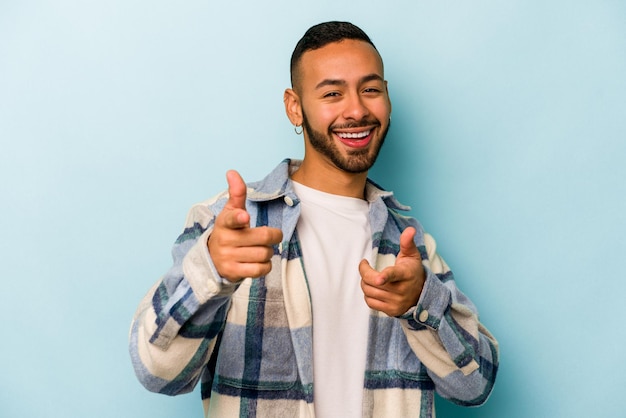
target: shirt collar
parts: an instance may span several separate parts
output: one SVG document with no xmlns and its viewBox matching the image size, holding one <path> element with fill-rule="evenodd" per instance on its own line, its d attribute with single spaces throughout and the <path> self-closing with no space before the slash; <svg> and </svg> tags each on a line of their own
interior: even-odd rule
<svg viewBox="0 0 626 418">
<path fill-rule="evenodd" d="M 259 202 L 268 201 L 280 198 L 286 195 L 295 195 L 290 177 L 300 166 L 302 162 L 301 160 L 286 158 L 276 168 L 266 176 L 263 180 L 249 184 L 247 196 L 249 200 Z M 387 207 L 398 210 L 407 211 L 411 209 L 410 207 L 402 204 L 393 196 L 393 192 L 384 190 L 374 182 L 368 178 L 366 183 L 365 194 L 366 200 L 371 203 L 379 199 L 383 200 Z"/>
</svg>

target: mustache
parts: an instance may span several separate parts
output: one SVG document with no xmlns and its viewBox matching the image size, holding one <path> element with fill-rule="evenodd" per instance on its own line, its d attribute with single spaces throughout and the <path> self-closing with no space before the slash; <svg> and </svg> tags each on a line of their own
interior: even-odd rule
<svg viewBox="0 0 626 418">
<path fill-rule="evenodd" d="M 381 124 L 379 120 L 375 118 L 364 118 L 358 121 L 340 124 L 334 124 L 329 127 L 329 131 L 340 129 L 350 129 L 363 127 L 380 126 Z"/>
</svg>

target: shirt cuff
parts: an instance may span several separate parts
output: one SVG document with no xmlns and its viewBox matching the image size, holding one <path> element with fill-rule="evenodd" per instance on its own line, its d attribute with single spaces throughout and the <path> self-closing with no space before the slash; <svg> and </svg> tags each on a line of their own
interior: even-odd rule
<svg viewBox="0 0 626 418">
<path fill-rule="evenodd" d="M 409 320 L 411 327 L 415 329 L 426 327 L 434 330 L 438 329 L 442 319 L 450 303 L 451 296 L 451 292 L 431 270 L 424 266 L 426 278 L 420 297 L 416 305 L 404 314 L 401 318 Z"/>
<path fill-rule="evenodd" d="M 212 229 L 210 229 L 204 232 L 185 257 L 183 264 L 183 272 L 200 304 L 203 304 L 213 297 L 231 294 L 239 286 L 220 276 L 209 254 L 207 241 Z"/>
</svg>

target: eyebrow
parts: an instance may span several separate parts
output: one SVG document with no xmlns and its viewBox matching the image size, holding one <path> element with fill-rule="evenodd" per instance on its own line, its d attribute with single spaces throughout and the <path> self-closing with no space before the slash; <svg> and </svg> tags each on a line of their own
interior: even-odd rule
<svg viewBox="0 0 626 418">
<path fill-rule="evenodd" d="M 325 79 L 316 85 L 315 88 L 316 90 L 327 86 L 344 86 L 348 84 L 345 80 L 337 79 Z M 373 73 L 363 77 L 359 80 L 359 84 L 366 83 L 372 81 L 385 81 L 379 74 Z"/>
</svg>

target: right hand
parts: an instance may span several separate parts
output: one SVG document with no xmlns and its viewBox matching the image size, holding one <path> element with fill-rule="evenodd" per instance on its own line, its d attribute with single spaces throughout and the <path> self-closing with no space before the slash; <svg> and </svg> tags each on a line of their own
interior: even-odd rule
<svg viewBox="0 0 626 418">
<path fill-rule="evenodd" d="M 229 170 L 226 175 L 228 184 L 229 199 L 221 212 L 216 218 L 214 228 L 208 239 L 207 245 L 214 264 L 220 276 L 234 283 L 248 277 L 255 278 L 268 274 L 271 270 L 271 259 L 274 253 L 273 246 L 282 242 L 282 233 L 280 229 L 265 226 L 250 228 L 250 216 L 245 208 L 246 194 L 246 185 L 239 173 L 233 170 Z"/>
</svg>

